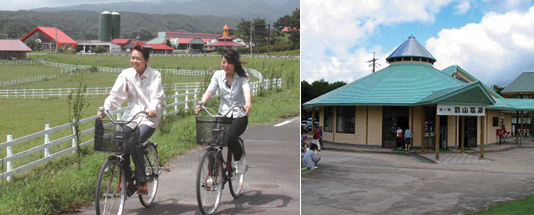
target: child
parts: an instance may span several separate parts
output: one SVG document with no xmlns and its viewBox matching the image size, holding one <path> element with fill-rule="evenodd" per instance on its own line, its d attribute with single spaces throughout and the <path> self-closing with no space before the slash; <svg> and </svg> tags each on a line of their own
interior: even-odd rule
<svg viewBox="0 0 534 215">
<path fill-rule="evenodd" d="M 303 160 L 303 164 L 309 169 L 317 169 L 318 167 L 316 166 L 317 164 L 321 159 L 321 157 L 317 154 L 319 154 L 317 150 L 317 145 L 315 144 L 311 144 L 309 149 L 304 153 Z"/>
</svg>

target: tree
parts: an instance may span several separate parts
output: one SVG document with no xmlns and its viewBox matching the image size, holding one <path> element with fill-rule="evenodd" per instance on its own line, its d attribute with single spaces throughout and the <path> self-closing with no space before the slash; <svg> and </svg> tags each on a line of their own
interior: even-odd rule
<svg viewBox="0 0 534 215">
<path fill-rule="evenodd" d="M 298 7 L 292 14 L 292 18 L 289 22 L 288 25 L 290 28 L 290 35 L 289 39 L 296 45 L 299 47 L 300 47 L 300 10 Z"/>
<path fill-rule="evenodd" d="M 241 22 L 237 24 L 237 30 L 235 31 L 235 35 L 240 38 L 246 43 L 250 46 L 252 45 L 252 41 L 251 43 L 252 38 L 250 34 L 250 29 L 251 21 L 247 20 L 241 19 Z M 254 39 L 258 46 L 264 42 L 265 40 L 265 35 L 256 33 Z M 261 19 L 262 18 L 254 18 L 253 21 L 253 26 L 258 25 L 256 24 L 261 24 L 265 25 L 265 18 Z"/>
<path fill-rule="evenodd" d="M 302 104 L 322 95 L 334 90 L 345 85 L 346 85 L 346 83 L 342 81 L 338 81 L 331 83 L 328 82 L 323 79 L 322 79 L 314 81 L 311 85 L 305 80 L 304 79 L 301 83 L 301 100 Z"/>
<path fill-rule="evenodd" d="M 42 50 L 42 46 L 41 43 L 36 41 L 31 38 L 30 38 L 26 40 L 26 45 L 34 51 L 38 51 Z"/>
<path fill-rule="evenodd" d="M 502 96 L 502 89 L 503 91 L 505 87 L 497 85 L 492 85 L 491 88 L 497 93 Z"/>
<path fill-rule="evenodd" d="M 0 23 L 0 39 L 16 39 L 20 38 L 20 31 L 17 25 L 13 21 L 9 20 L 1 20 Z"/>
<path fill-rule="evenodd" d="M 100 45 L 98 45 L 93 51 L 96 53 L 102 53 L 106 52 L 106 48 Z"/>
</svg>

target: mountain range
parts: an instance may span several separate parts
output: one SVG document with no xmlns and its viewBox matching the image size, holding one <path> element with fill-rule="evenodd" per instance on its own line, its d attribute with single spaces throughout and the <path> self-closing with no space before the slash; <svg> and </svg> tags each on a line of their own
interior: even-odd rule
<svg viewBox="0 0 534 215">
<path fill-rule="evenodd" d="M 83 4 L 79 5 L 49 8 L 36 8 L 29 11 L 48 12 L 73 11 L 84 11 L 101 12 L 105 10 L 110 11 L 115 10 L 120 13 L 125 12 L 134 12 L 152 14 L 180 14 L 192 16 L 210 15 L 220 17 L 232 17 L 240 19 L 266 18 L 266 23 L 274 23 L 279 17 L 290 14 L 297 8 L 300 8 L 300 0 L 168 0 L 157 2 L 122 2 L 91 4 Z"/>
</svg>

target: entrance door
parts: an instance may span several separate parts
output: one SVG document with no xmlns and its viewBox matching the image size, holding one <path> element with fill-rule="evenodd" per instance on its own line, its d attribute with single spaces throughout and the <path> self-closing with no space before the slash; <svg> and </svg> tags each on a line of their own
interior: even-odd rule
<svg viewBox="0 0 534 215">
<path fill-rule="evenodd" d="M 464 116 L 465 120 L 464 139 L 465 147 L 477 148 L 477 117 L 472 117 Z M 457 136 L 459 136 L 458 147 L 461 147 L 461 125 L 460 123 L 459 129 L 460 135 Z"/>
<path fill-rule="evenodd" d="M 404 132 L 409 125 L 409 107 L 398 107 L 387 106 L 383 107 L 382 140 L 382 148 L 394 148 L 396 144 L 396 130 L 399 126 Z"/>
</svg>

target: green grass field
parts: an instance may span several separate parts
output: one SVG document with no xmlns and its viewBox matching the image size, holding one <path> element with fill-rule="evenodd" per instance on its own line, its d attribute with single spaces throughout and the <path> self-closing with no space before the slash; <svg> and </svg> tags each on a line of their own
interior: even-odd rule
<svg viewBox="0 0 534 215">
<path fill-rule="evenodd" d="M 50 67 L 46 66 L 40 66 L 36 65 L 32 66 L 20 65 L 0 65 L 1 71 L 0 82 L 5 81 L 21 79 L 23 78 L 36 77 L 61 73 L 61 68 Z"/>
<path fill-rule="evenodd" d="M 468 214 L 471 215 L 525 215 L 532 214 L 534 211 L 534 196 L 523 199 L 507 203 L 500 204 L 496 206 L 490 208 L 475 212 L 471 213 Z"/>
</svg>

